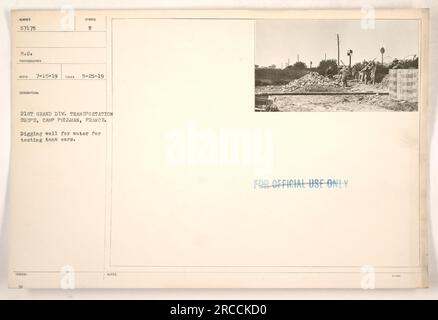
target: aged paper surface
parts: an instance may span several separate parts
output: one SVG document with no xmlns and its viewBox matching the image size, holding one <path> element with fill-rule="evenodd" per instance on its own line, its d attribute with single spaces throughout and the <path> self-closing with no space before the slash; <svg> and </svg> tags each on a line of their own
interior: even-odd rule
<svg viewBox="0 0 438 320">
<path fill-rule="evenodd" d="M 19 10 L 12 12 L 12 149 L 10 195 L 11 209 L 9 287 L 31 288 L 158 287 L 410 288 L 427 286 L 426 203 L 427 138 L 426 133 L 428 52 L 428 10 L 379 10 L 369 16 L 360 11 L 205 11 L 79 10 L 57 11 Z M 394 41 L 403 29 L 405 40 Z"/>
</svg>

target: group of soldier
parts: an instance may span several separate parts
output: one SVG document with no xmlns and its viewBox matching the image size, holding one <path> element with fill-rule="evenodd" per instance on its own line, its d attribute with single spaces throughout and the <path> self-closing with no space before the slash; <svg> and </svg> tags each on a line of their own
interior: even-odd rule
<svg viewBox="0 0 438 320">
<path fill-rule="evenodd" d="M 342 63 L 343 66 L 338 67 L 331 65 L 325 70 L 325 75 L 328 77 L 332 78 L 332 77 L 336 78 L 343 87 L 347 87 L 347 80 L 351 79 L 362 82 L 362 83 L 376 85 L 376 80 L 378 64 L 375 59 L 368 61 L 365 60 L 361 63 L 355 64 L 353 67 L 347 66 Z M 417 69 L 419 61 L 417 56 L 415 55 L 410 59 L 402 59 L 404 60 L 395 59 L 389 64 L 388 64 L 387 68 L 392 69 Z"/>
<path fill-rule="evenodd" d="M 353 78 L 362 82 L 366 84 L 370 83 L 374 85 L 376 81 L 377 63 L 373 60 L 367 63 L 359 70 L 353 70 Z"/>
<path fill-rule="evenodd" d="M 343 66 L 340 70 L 339 75 L 339 80 L 342 86 L 347 86 L 347 81 L 350 77 L 355 80 L 357 80 L 366 84 L 370 83 L 374 85 L 376 81 L 377 64 L 374 60 L 366 62 L 363 67 L 359 69 L 356 65 L 351 68 L 347 66 Z"/>
</svg>

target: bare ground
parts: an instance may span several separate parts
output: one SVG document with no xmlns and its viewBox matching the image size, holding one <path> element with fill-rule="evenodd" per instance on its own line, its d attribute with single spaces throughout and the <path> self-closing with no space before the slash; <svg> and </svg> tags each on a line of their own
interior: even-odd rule
<svg viewBox="0 0 438 320">
<path fill-rule="evenodd" d="M 364 112 L 373 111 L 418 111 L 418 102 L 399 101 L 391 100 L 388 95 L 380 95 L 374 94 L 370 95 L 362 94 L 357 95 L 295 95 L 269 96 L 269 100 L 272 100 L 272 105 L 265 110 L 268 111 L 303 112 L 313 111 L 320 112 L 343 111 L 347 112 L 360 111 Z M 349 81 L 348 87 L 344 88 L 337 86 L 330 89 L 330 92 L 387 92 L 388 90 L 385 86 L 379 85 L 364 84 L 354 81 Z M 267 87 L 256 87 L 256 93 L 288 92 L 284 86 L 269 86 Z M 322 87 L 317 86 L 313 86 L 304 90 L 309 94 L 312 92 L 324 92 Z M 297 89 L 290 92 L 300 92 Z M 256 110 L 260 110 L 259 106 Z"/>
</svg>

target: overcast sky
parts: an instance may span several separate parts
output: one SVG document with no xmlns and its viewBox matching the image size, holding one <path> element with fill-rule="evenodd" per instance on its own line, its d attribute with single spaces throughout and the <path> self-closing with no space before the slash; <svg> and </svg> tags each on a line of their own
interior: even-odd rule
<svg viewBox="0 0 438 320">
<path fill-rule="evenodd" d="M 255 62 L 261 66 L 268 66 L 274 64 L 280 67 L 290 58 L 290 64 L 296 63 L 298 53 L 299 59 L 309 65 L 313 60 L 313 67 L 317 66 L 320 60 L 324 59 L 324 54 L 327 53 L 327 59 L 337 59 L 336 33 L 340 35 L 340 59 L 348 65 L 348 57 L 346 53 L 348 49 L 353 50 L 352 63 L 375 58 L 379 61 L 381 60 L 380 47 L 385 46 L 384 61 L 391 61 L 395 58 L 402 59 L 410 55 L 418 54 L 419 41 L 418 32 L 418 21 L 412 20 L 376 20 L 374 29 L 363 29 L 359 20 L 258 20 L 256 24 L 256 45 Z"/>
</svg>

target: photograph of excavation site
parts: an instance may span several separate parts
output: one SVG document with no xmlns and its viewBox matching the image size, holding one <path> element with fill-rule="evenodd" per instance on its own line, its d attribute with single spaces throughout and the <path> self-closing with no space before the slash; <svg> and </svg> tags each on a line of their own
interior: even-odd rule
<svg viewBox="0 0 438 320">
<path fill-rule="evenodd" d="M 417 20 L 373 20 L 369 21 L 355 20 L 258 20 L 256 24 L 255 49 L 255 112 L 350 112 L 354 111 L 367 112 L 391 111 L 408 112 L 418 111 L 419 73 L 419 25 Z"/>
</svg>

